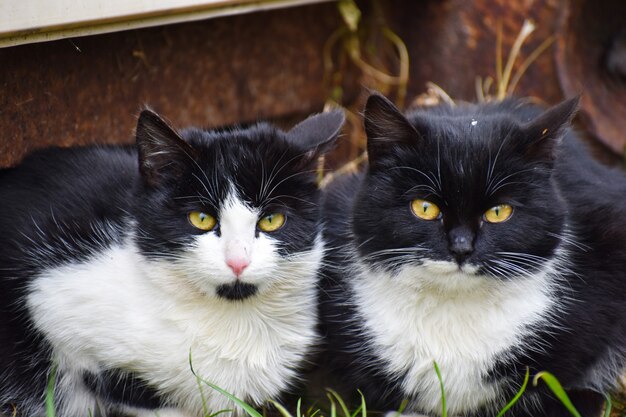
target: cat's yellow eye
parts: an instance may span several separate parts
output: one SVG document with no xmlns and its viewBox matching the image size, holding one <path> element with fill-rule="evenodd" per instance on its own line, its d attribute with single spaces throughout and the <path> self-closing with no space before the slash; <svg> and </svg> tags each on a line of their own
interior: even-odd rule
<svg viewBox="0 0 626 417">
<path fill-rule="evenodd" d="M 205 231 L 209 231 L 215 228 L 217 222 L 216 218 L 210 215 L 203 212 L 195 211 L 191 211 L 188 215 L 189 222 L 195 227 L 201 230 Z"/>
<path fill-rule="evenodd" d="M 488 210 L 484 213 L 484 218 L 487 222 L 494 223 L 499 223 L 503 222 L 507 220 L 511 217 L 513 211 L 513 207 L 507 204 L 502 204 L 493 207 Z"/>
<path fill-rule="evenodd" d="M 421 219 L 426 220 L 434 220 L 440 218 L 441 212 L 438 206 L 431 202 L 425 200 L 419 199 L 414 199 L 411 204 L 411 208 L 414 214 Z"/>
<path fill-rule="evenodd" d="M 259 229 L 265 232 L 272 232 L 277 230 L 282 227 L 285 222 L 285 216 L 280 213 L 273 213 L 262 218 L 258 221 L 258 225 Z"/>
</svg>

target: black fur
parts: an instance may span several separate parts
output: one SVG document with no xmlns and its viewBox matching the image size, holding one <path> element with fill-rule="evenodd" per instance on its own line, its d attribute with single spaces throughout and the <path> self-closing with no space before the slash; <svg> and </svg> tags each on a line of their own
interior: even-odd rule
<svg viewBox="0 0 626 417">
<path fill-rule="evenodd" d="M 240 281 L 236 281 L 235 283 L 229 284 L 225 284 L 217 288 L 218 295 L 227 299 L 232 300 L 243 300 L 255 295 L 258 289 L 254 284 L 244 283 Z"/>
<path fill-rule="evenodd" d="M 397 410 L 404 396 L 401 386 L 406 375 L 389 374 L 367 339 L 367 326 L 354 308 L 353 285 L 359 285 L 351 269 L 357 261 L 371 269 L 394 271 L 408 264 L 421 265 L 424 259 L 469 262 L 480 266 L 479 272 L 496 280 L 514 280 L 516 275 L 495 263 L 500 251 L 530 254 L 543 262 L 514 261 L 514 266 L 532 274 L 555 256 L 558 245 L 568 251 L 569 267 L 560 272 L 559 286 L 553 296 L 566 301 L 554 327 L 535 329 L 527 346 L 542 346 L 538 351 L 523 347 L 494 361 L 489 375 L 483 378 L 506 380 L 506 393 L 497 401 L 500 408 L 513 396 L 529 366 L 532 375 L 545 369 L 555 374 L 585 417 L 597 416 L 602 405 L 602 393 L 593 392 L 590 373 L 596 370 L 603 373 L 602 392 L 609 390 L 626 363 L 626 179 L 623 172 L 607 168 L 595 162 L 568 127 L 577 106 L 577 99 L 567 101 L 546 111 L 517 99 L 477 105 L 443 106 L 402 115 L 389 101 L 376 93 L 369 98 L 365 111 L 365 127 L 368 135 L 369 167 L 362 173 L 340 179 L 329 185 L 324 201 L 325 237 L 329 246 L 339 248 L 327 256 L 321 295 L 322 330 L 328 345 L 328 366 L 336 371 L 334 383 L 342 383 L 350 393 L 361 389 L 371 409 Z M 569 412 L 542 388 L 531 389 L 525 398 L 538 397 L 539 409 L 528 402 L 510 411 L 516 416 L 566 416 Z M 415 197 L 435 202 L 442 210 L 442 220 L 420 221 L 409 209 Z M 503 224 L 488 224 L 481 216 L 488 208 L 505 203 L 514 207 L 513 216 Z M 472 241 L 470 253 L 459 258 L 454 250 L 454 233 L 463 233 Z M 412 255 L 376 254 L 379 250 L 416 247 Z M 465 416 L 486 415 L 492 411 L 485 409 L 466 409 Z M 398 291 L 398 301 L 406 295 Z"/>
<path fill-rule="evenodd" d="M 67 149 L 48 149 L 35 152 L 16 167 L 0 171 L 0 330 L 0 414 L 12 415 L 14 405 L 18 416 L 42 416 L 47 381 L 51 366 L 51 348 L 42 335 L 35 331 L 24 300 L 38 273 L 52 267 L 85 260 L 116 244 L 121 244 L 132 232 L 138 248 L 146 258 L 173 259 L 191 242 L 193 236 L 203 232 L 190 224 L 186 215 L 193 210 L 203 211 L 215 215 L 230 187 L 234 186 L 245 201 L 267 213 L 279 209 L 289 220 L 272 236 L 280 242 L 280 255 L 284 257 L 311 249 L 319 229 L 318 192 L 315 173 L 317 157 L 332 146 L 343 121 L 340 111 L 311 117 L 286 133 L 264 122 L 245 128 L 231 128 L 214 131 L 188 129 L 179 133 L 152 111 L 146 110 L 140 114 L 137 130 L 137 146 L 103 146 Z M 83 375 L 85 383 L 104 403 L 104 412 L 114 416 L 115 404 L 153 407 L 163 402 L 140 377 L 102 363 L 103 373 Z M 240 300 L 254 296 L 257 288 L 248 283 L 219 290 L 226 299 Z M 265 195 L 260 192 L 269 175 L 274 175 Z M 208 233 L 220 233 L 219 225 Z"/>
</svg>

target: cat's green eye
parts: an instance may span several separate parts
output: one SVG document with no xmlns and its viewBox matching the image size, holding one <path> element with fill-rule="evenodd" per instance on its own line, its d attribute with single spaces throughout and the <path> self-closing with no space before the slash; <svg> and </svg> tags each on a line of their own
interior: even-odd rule
<svg viewBox="0 0 626 417">
<path fill-rule="evenodd" d="M 262 218 L 257 222 L 259 229 L 265 232 L 272 232 L 277 230 L 283 226 L 285 222 L 285 216 L 280 213 L 273 213 Z"/>
<path fill-rule="evenodd" d="M 206 213 L 197 211 L 193 211 L 188 214 L 188 219 L 191 224 L 198 229 L 205 231 L 209 231 L 215 228 L 217 222 L 216 218 Z"/>
<path fill-rule="evenodd" d="M 486 211 L 483 216 L 486 221 L 490 223 L 500 223 L 505 221 L 509 219 L 513 212 L 513 207 L 507 204 L 502 204 L 493 207 Z"/>
<path fill-rule="evenodd" d="M 441 212 L 439 207 L 435 204 L 426 200 L 416 199 L 411 202 L 411 208 L 413 213 L 419 218 L 425 220 L 435 220 L 441 217 Z"/>
</svg>

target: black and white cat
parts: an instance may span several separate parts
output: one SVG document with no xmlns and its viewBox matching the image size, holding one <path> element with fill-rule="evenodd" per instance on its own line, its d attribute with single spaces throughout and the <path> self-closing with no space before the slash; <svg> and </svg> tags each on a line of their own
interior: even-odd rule
<svg viewBox="0 0 626 417">
<path fill-rule="evenodd" d="M 545 110 L 516 99 L 478 105 L 441 106 L 404 115 L 385 98 L 375 93 L 368 100 L 364 114 L 368 143 L 369 165 L 365 172 L 330 183 L 324 203 L 325 243 L 339 250 L 327 253 L 325 273 L 321 294 L 322 327 L 328 343 L 330 367 L 352 392 L 361 389 L 370 408 L 397 410 L 403 399 L 408 399 L 408 412 L 441 415 L 441 393 L 433 362 L 438 362 L 451 416 L 489 416 L 501 409 L 521 386 L 528 366 L 532 375 L 544 370 L 556 374 L 583 416 L 598 416 L 605 392 L 613 386 L 626 361 L 626 177 L 593 161 L 568 126 L 579 104 L 576 98 Z M 511 413 L 516 416 L 565 416 L 570 414 L 540 386 L 529 390 Z"/>
<path fill-rule="evenodd" d="M 286 133 L 266 123 L 215 131 L 189 129 L 178 133 L 152 111 L 144 110 L 138 119 L 136 148 L 108 146 L 37 151 L 17 167 L 0 172 L 0 415 L 43 416 L 46 385 L 53 363 L 57 366 L 55 396 L 58 417 L 80 417 L 91 415 L 195 416 L 235 407 L 226 397 L 205 386 L 202 393 L 189 365 L 190 353 L 197 375 L 256 406 L 290 388 L 298 377 L 298 371 L 317 340 L 316 286 L 324 245 L 321 235 L 315 170 L 318 157 L 332 146 L 344 121 L 341 111 L 315 115 Z"/>
</svg>

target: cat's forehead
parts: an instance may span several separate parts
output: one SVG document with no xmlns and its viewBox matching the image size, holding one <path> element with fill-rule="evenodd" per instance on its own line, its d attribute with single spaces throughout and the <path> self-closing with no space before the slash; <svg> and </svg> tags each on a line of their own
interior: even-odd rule
<svg viewBox="0 0 626 417">
<path fill-rule="evenodd" d="M 517 133 L 515 129 L 509 125 L 471 117 L 451 120 L 446 124 L 441 124 L 430 132 L 423 142 L 415 148 L 419 156 L 416 161 L 420 164 L 429 166 L 436 165 L 438 170 L 446 170 L 452 173 L 462 174 L 471 171 L 477 172 L 489 165 L 489 161 L 509 155 L 516 139 Z"/>
<path fill-rule="evenodd" d="M 195 148 L 207 153 L 212 152 L 227 152 L 235 154 L 244 151 L 254 150 L 258 153 L 263 154 L 269 147 L 278 148 L 288 148 L 288 144 L 285 138 L 285 133 L 265 123 L 261 123 L 245 127 L 233 127 L 214 130 L 188 129 L 183 132 L 183 138 Z"/>
<path fill-rule="evenodd" d="M 524 134 L 519 121 L 510 114 L 491 111 L 489 107 L 472 106 L 466 109 L 452 111 L 448 114 L 439 115 L 430 119 L 422 142 L 420 146 L 426 148 L 429 153 L 443 153 L 450 159 L 461 160 L 466 163 L 479 163 L 491 159 L 497 154 L 501 155 L 519 151 L 516 144 Z"/>
<path fill-rule="evenodd" d="M 509 122 L 471 114 L 457 117 L 441 118 L 429 131 L 423 142 L 412 148 L 399 153 L 400 160 L 396 161 L 397 166 L 388 172 L 393 172 L 396 177 L 395 183 L 405 190 L 421 191 L 428 190 L 428 197 L 435 195 L 441 200 L 458 207 L 466 207 L 483 204 L 482 200 L 492 196 L 491 192 L 499 181 L 525 169 L 524 160 L 515 149 L 515 141 L 519 140 L 518 131 L 514 125 Z"/>
<path fill-rule="evenodd" d="M 519 127 L 517 123 L 509 118 L 490 114 L 483 114 L 479 112 L 471 112 L 461 115 L 448 115 L 431 119 L 426 132 L 426 144 L 435 145 L 444 145 L 453 149 L 458 149 L 462 150 L 471 149 L 480 149 L 487 150 L 493 147 L 498 147 L 507 136 L 516 135 L 519 131 Z"/>
<path fill-rule="evenodd" d="M 226 130 L 210 131 L 188 131 L 185 138 L 199 154 L 198 162 L 201 167 L 212 170 L 219 168 L 221 175 L 231 176 L 242 172 L 249 171 L 251 175 L 257 171 L 271 169 L 278 164 L 288 171 L 290 167 L 288 162 L 296 159 L 302 152 L 298 150 L 287 140 L 284 132 L 265 124 L 261 124 L 246 128 L 234 128 Z"/>
<path fill-rule="evenodd" d="M 239 128 L 219 131 L 211 131 L 189 130 L 184 133 L 184 139 L 191 144 L 197 154 L 194 167 L 199 173 L 190 173 L 189 183 L 193 191 L 183 190 L 188 193 L 193 192 L 199 194 L 216 209 L 228 204 L 229 196 L 235 195 L 251 207 L 260 207 L 271 201 L 280 204 L 290 196 L 297 195 L 308 190 L 314 178 L 297 163 L 303 152 L 286 141 L 284 132 L 265 124 L 243 129 Z"/>
</svg>

